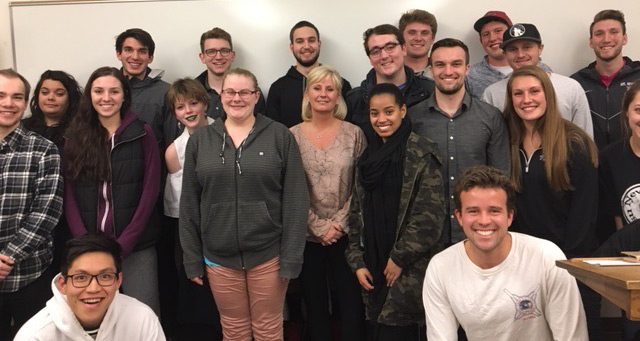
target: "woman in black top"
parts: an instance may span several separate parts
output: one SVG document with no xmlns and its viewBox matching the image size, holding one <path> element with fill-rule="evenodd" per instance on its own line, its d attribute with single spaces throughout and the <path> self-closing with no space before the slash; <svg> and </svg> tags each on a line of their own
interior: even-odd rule
<svg viewBox="0 0 640 341">
<path fill-rule="evenodd" d="M 81 89 L 76 80 L 70 75 L 63 71 L 51 70 L 47 70 L 42 75 L 35 88 L 34 93 L 30 103 L 31 116 L 21 121 L 27 129 L 37 133 L 55 143 L 60 150 L 63 145 L 63 136 L 68 124 L 77 113 L 82 94 Z"/>
<path fill-rule="evenodd" d="M 74 77 L 62 71 L 52 70 L 47 70 L 42 75 L 35 88 L 30 104 L 31 116 L 22 120 L 24 127 L 52 141 L 58 147 L 61 156 L 64 143 L 63 136 L 68 124 L 77 113 L 82 94 L 81 89 Z M 54 230 L 54 257 L 52 263 L 52 269 L 59 269 L 60 259 L 65 244 L 71 237 L 63 214 Z"/>
</svg>

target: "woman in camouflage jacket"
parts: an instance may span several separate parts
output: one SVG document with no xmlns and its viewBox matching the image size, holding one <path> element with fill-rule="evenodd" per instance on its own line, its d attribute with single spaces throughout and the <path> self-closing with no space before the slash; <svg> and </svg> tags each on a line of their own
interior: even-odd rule
<svg viewBox="0 0 640 341">
<path fill-rule="evenodd" d="M 367 308 L 367 317 L 374 324 L 375 340 L 396 339 L 409 339 L 418 336 L 419 325 L 424 323 L 424 313 L 421 296 L 424 274 L 430 258 L 442 249 L 439 239 L 441 234 L 445 211 L 442 176 L 440 171 L 441 163 L 434 143 L 411 132 L 410 121 L 404 118 L 406 107 L 400 90 L 393 84 L 379 84 L 372 89 L 370 95 L 370 126 L 363 128 L 369 144 L 359 161 L 356 171 L 356 184 L 353 192 L 349 222 L 349 246 L 346 252 L 347 259 L 363 290 L 363 295 Z"/>
</svg>

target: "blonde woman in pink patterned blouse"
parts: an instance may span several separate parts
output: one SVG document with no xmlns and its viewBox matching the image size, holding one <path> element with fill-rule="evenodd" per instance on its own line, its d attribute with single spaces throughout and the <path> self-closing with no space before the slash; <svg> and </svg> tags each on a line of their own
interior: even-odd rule
<svg viewBox="0 0 640 341">
<path fill-rule="evenodd" d="M 346 106 L 341 94 L 342 86 L 340 74 L 330 66 L 322 65 L 311 70 L 307 76 L 302 107 L 302 116 L 303 122 L 290 129 L 298 142 L 307 179 L 310 201 L 307 238 L 302 271 L 299 277 L 307 313 L 307 322 L 312 340 L 331 340 L 332 336 L 327 279 L 332 282 L 331 287 L 337 297 L 336 304 L 332 308 L 333 313 L 339 311 L 342 340 L 364 340 L 364 308 L 358 282 L 346 262 L 344 253 L 348 243 L 348 216 L 354 177 L 354 169 L 357 159 L 366 146 L 366 139 L 360 128 L 343 120 L 346 115 Z"/>
</svg>

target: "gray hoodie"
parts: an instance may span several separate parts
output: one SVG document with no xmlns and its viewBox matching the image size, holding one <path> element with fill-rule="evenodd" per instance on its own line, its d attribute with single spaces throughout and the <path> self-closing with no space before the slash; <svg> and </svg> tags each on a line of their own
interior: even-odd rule
<svg viewBox="0 0 640 341">
<path fill-rule="evenodd" d="M 184 264 L 187 277 L 201 276 L 204 271 L 204 258 L 228 268 L 245 269 L 258 265 L 279 255 L 280 278 L 296 278 L 301 270 L 307 227 L 309 203 L 306 180 L 299 150 L 294 137 L 285 126 L 259 114 L 252 130 L 244 142 L 236 149 L 230 137 L 226 136 L 223 119 L 217 120 L 211 125 L 196 130 L 188 141 L 186 150 L 180 210 L 180 239 L 184 254 Z"/>
</svg>

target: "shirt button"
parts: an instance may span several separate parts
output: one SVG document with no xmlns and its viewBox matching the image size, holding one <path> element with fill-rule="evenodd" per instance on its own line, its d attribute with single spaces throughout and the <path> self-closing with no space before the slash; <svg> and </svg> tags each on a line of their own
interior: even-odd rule
<svg viewBox="0 0 640 341">
<path fill-rule="evenodd" d="M 453 180 L 454 180 L 454 176 L 451 176 L 450 179 Z"/>
<path fill-rule="evenodd" d="M 452 218 L 450 219 L 454 219 L 454 215 L 449 216 Z"/>
<path fill-rule="evenodd" d="M 450 122 L 453 122 L 453 119 L 450 119 Z"/>
<path fill-rule="evenodd" d="M 450 199 L 454 199 L 454 195 L 449 196 L 452 198 Z"/>
<path fill-rule="evenodd" d="M 453 140 L 455 138 L 452 136 L 450 136 L 450 140 Z"/>
<path fill-rule="evenodd" d="M 450 160 L 454 160 L 454 157 L 452 156 L 450 156 Z"/>
</svg>

